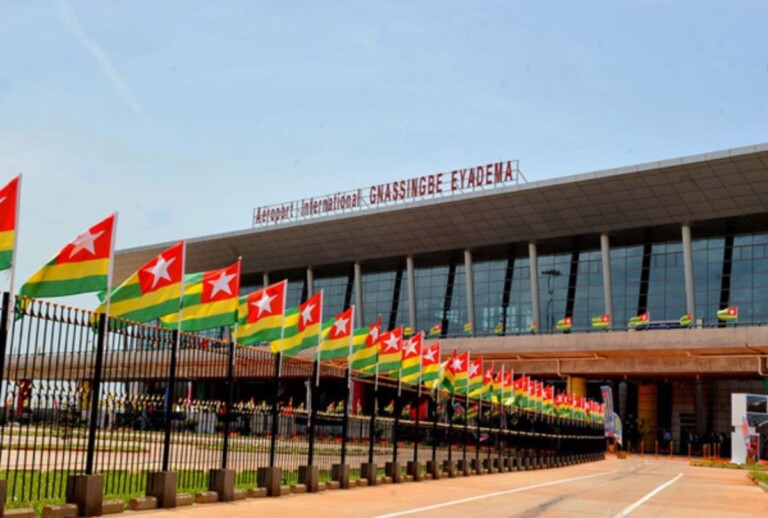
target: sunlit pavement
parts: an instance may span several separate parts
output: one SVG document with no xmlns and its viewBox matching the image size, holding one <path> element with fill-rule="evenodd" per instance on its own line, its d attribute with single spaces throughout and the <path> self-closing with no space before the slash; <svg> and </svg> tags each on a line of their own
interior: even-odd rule
<svg viewBox="0 0 768 518">
<path fill-rule="evenodd" d="M 230 517 L 275 516 L 297 517 L 386 516 L 442 517 L 447 516 L 492 516 L 555 517 L 578 516 L 691 517 L 768 516 L 768 495 L 748 479 L 745 471 L 690 467 L 687 462 L 634 458 L 623 460 L 608 460 L 555 469 L 517 473 L 476 476 L 336 491 L 194 506 L 167 511 L 153 511 L 142 513 L 153 518 L 226 516 Z"/>
</svg>

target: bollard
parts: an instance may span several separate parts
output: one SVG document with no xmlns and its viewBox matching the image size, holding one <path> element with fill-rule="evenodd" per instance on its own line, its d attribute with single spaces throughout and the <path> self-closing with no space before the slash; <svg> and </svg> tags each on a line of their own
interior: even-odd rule
<svg viewBox="0 0 768 518">
<path fill-rule="evenodd" d="M 658 459 L 659 451 L 659 443 L 657 439 L 655 442 L 655 458 Z"/>
<path fill-rule="evenodd" d="M 640 451 L 641 457 L 644 457 L 644 442 L 641 442 L 640 445 Z"/>
<path fill-rule="evenodd" d="M 673 458 L 674 445 L 674 441 L 670 441 L 669 444 L 669 455 L 670 459 Z"/>
</svg>

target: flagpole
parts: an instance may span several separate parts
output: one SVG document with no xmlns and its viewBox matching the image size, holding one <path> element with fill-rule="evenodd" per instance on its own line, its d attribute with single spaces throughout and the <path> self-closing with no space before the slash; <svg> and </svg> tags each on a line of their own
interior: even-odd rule
<svg viewBox="0 0 768 518">
<path fill-rule="evenodd" d="M 285 285 L 283 289 L 283 304 L 281 318 L 280 345 L 280 354 L 277 355 L 277 360 L 278 364 L 276 370 L 277 375 L 277 379 L 279 379 L 281 375 L 282 361 L 282 353 L 285 347 L 284 339 L 285 329 L 285 317 L 287 302 L 287 280 L 284 280 Z M 275 398 L 275 403 L 277 400 L 277 395 Z M 276 391 L 278 390 L 276 387 Z"/>
<path fill-rule="evenodd" d="M 107 276 L 107 291 L 105 297 L 105 310 L 107 321 L 107 325 L 109 325 L 109 314 L 111 299 L 114 265 L 114 255 L 118 221 L 118 213 L 117 210 L 114 214 L 114 218 L 111 238 L 110 251 L 110 257 Z"/>
<path fill-rule="evenodd" d="M 21 172 L 18 176 L 18 180 L 15 204 L 14 238 L 13 243 L 13 247 L 11 261 L 11 266 L 9 274 L 9 307 L 7 325 L 7 329 L 10 330 L 13 320 L 13 314 L 15 310 L 15 304 L 13 304 L 15 285 L 16 259 L 17 254 L 18 236 L 21 200 L 22 178 Z"/>
<path fill-rule="evenodd" d="M 320 292 L 319 315 L 319 319 L 318 323 L 319 329 L 317 340 L 317 348 L 316 357 L 315 361 L 318 362 L 318 367 L 316 371 L 315 387 L 319 387 L 320 375 L 320 367 L 319 363 L 320 359 L 320 348 L 322 344 L 322 338 L 323 332 L 322 328 L 323 318 L 322 319 L 323 311 L 323 291 L 321 288 Z"/>
</svg>

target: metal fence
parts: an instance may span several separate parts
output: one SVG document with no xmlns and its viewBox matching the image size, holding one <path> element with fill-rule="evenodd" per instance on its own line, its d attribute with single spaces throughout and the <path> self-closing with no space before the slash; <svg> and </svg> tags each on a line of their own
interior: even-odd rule
<svg viewBox="0 0 768 518">
<path fill-rule="evenodd" d="M 297 483 L 300 466 L 318 466 L 321 480 L 331 480 L 333 465 L 348 464 L 354 480 L 364 463 L 400 463 L 416 462 L 418 470 L 429 461 L 442 465 L 446 461 L 491 466 L 510 458 L 550 456 L 603 451 L 604 445 L 602 426 L 514 410 L 461 396 L 441 398 L 412 386 L 347 370 L 344 364 L 281 357 L 261 348 L 245 347 L 226 341 L 118 320 L 107 320 L 103 315 L 42 301 L 28 301 L 22 309 L 4 293 L 0 326 L 0 402 L 0 479 L 6 479 L 6 507 L 36 506 L 64 501 L 69 477 L 80 474 L 103 474 L 105 498 L 144 496 L 149 472 L 176 472 L 178 492 L 193 492 L 208 489 L 210 469 L 228 468 L 236 471 L 235 487 L 247 488 L 259 485 L 259 468 L 281 467 L 283 484 Z"/>
</svg>

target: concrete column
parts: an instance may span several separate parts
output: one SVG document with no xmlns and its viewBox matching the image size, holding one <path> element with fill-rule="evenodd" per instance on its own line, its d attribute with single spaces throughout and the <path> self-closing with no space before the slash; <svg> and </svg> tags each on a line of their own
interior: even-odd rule
<svg viewBox="0 0 768 518">
<path fill-rule="evenodd" d="M 354 279 L 355 301 L 355 327 L 362 327 L 364 321 L 363 314 L 363 303 L 362 280 L 362 268 L 360 262 L 355 262 L 354 267 Z"/>
<path fill-rule="evenodd" d="M 409 324 L 413 333 L 416 333 L 416 305 L 415 282 L 415 270 L 414 261 L 412 256 L 407 256 L 407 283 L 408 289 L 409 311 Z"/>
<path fill-rule="evenodd" d="M 471 324 L 471 334 L 475 334 L 475 317 L 474 294 L 474 286 L 473 265 L 472 254 L 470 250 L 465 250 L 464 254 L 465 272 L 468 322 Z"/>
<path fill-rule="evenodd" d="M 569 376 L 567 379 L 567 393 L 580 397 L 586 397 L 587 393 L 587 382 L 586 378 L 582 377 Z"/>
<path fill-rule="evenodd" d="M 602 268 L 602 274 L 604 298 L 605 313 L 611 316 L 611 327 L 613 326 L 614 318 L 612 294 L 612 282 L 610 260 L 610 246 L 608 234 L 604 233 L 600 237 L 601 246 Z"/>
<path fill-rule="evenodd" d="M 267 272 L 263 273 L 263 286 L 266 287 L 270 285 L 270 278 L 269 273 L 265 273 Z"/>
<path fill-rule="evenodd" d="M 694 279 L 692 252 L 691 228 L 687 222 L 682 225 L 682 242 L 684 265 L 685 293 L 686 295 L 686 311 L 691 314 L 693 322 L 695 322 L 695 302 Z"/>
<path fill-rule="evenodd" d="M 539 282 L 538 259 L 536 243 L 529 243 L 529 253 L 530 275 L 532 310 L 533 319 L 536 323 L 538 329 L 542 329 L 542 324 L 540 316 Z"/>
<path fill-rule="evenodd" d="M 657 437 L 658 421 L 657 423 L 658 400 L 658 386 L 655 382 L 648 384 L 642 384 L 638 385 L 638 425 L 644 422 L 646 433 L 641 439 L 645 446 L 645 452 L 653 451 L 655 441 Z"/>
<path fill-rule="evenodd" d="M 312 268 L 308 267 L 306 271 L 307 285 L 307 298 L 313 297 L 314 293 L 314 273 Z"/>
</svg>

